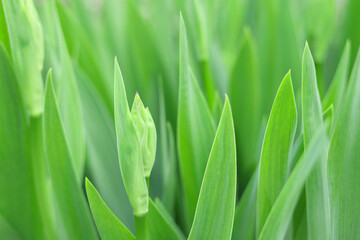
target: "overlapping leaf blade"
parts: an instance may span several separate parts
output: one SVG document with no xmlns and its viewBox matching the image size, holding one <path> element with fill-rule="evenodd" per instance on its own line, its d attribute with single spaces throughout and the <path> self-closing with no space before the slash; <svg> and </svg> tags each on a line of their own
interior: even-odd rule
<svg viewBox="0 0 360 240">
<path fill-rule="evenodd" d="M 266 239 L 270 240 L 275 239 L 284 239 L 288 227 L 295 208 L 305 182 L 308 176 L 324 150 L 328 148 L 328 140 L 326 134 L 326 129 L 320 127 L 316 132 L 304 153 L 301 159 L 299 160 L 280 193 L 273 206 L 268 216 L 258 239 L 262 240 Z"/>
<path fill-rule="evenodd" d="M 351 75 L 349 84 L 344 98 L 341 104 L 338 117 L 332 134 L 328 156 L 328 174 L 329 182 L 331 221 L 330 225 L 331 229 L 330 239 L 356 239 L 360 238 L 360 228 L 357 226 L 360 221 L 360 190 L 359 192 L 360 180 L 359 175 L 360 166 L 359 162 L 360 158 L 360 101 L 360 50 L 358 52 L 355 63 Z"/>
<path fill-rule="evenodd" d="M 257 62 L 254 43 L 249 28 L 244 33 L 244 37 L 235 63 L 233 67 L 229 88 L 230 98 L 234 112 L 234 121 L 236 133 L 240 184 L 245 185 L 258 163 L 258 131 L 260 123 L 259 119 L 260 101 L 260 88 Z"/>
<path fill-rule="evenodd" d="M 44 57 L 44 41 L 42 29 L 33 1 L 22 1 L 4 0 L 3 3 L 5 13 L 11 48 L 14 65 L 19 82 L 21 82 L 20 89 L 26 105 L 29 111 L 30 115 L 38 115 L 42 113 L 43 109 L 43 100 L 44 88 L 41 73 L 42 73 Z"/>
<path fill-rule="evenodd" d="M 149 212 L 147 218 L 148 218 L 149 230 L 150 239 L 157 240 L 184 240 L 185 238 L 182 232 L 181 232 L 176 224 L 164 207 L 162 206 L 160 201 L 155 201 L 155 204 L 150 198 L 149 205 Z"/>
<path fill-rule="evenodd" d="M 275 98 L 268 122 L 264 138 L 260 160 L 259 179 L 257 197 L 257 235 L 258 237 L 267 218 L 270 211 L 286 181 L 289 170 L 289 160 L 297 123 L 297 113 L 290 73 L 289 71 L 282 81 Z"/>
<path fill-rule="evenodd" d="M 338 66 L 327 93 L 322 101 L 322 106 L 324 110 L 328 108 L 332 104 L 334 105 L 335 113 L 336 115 L 339 111 L 340 105 L 344 95 L 346 88 L 349 68 L 350 62 L 350 41 L 346 42 L 346 43 L 340 60 Z"/>
<path fill-rule="evenodd" d="M 321 153 L 320 158 L 315 165 L 306 182 L 306 205 L 307 215 L 308 233 L 309 239 L 329 239 L 329 206 L 327 176 L 327 149 L 323 149 L 322 155 Z M 314 61 L 311 54 L 308 44 L 306 44 L 303 57 L 302 76 L 302 114 L 304 137 L 304 146 L 305 151 L 318 129 L 323 127 L 323 116 L 319 92 L 318 91 L 316 74 Z"/>
<path fill-rule="evenodd" d="M 75 74 L 78 81 L 80 97 L 83 109 L 87 148 L 87 159 L 88 175 L 91 176 L 91 180 L 98 189 L 104 200 L 114 213 L 130 230 L 134 230 L 134 221 L 132 209 L 126 193 L 121 175 L 117 153 L 116 136 L 114 126 L 114 120 L 111 113 L 107 109 L 106 104 L 101 98 L 99 93 L 85 74 L 78 65 L 74 65 Z"/>
<path fill-rule="evenodd" d="M 86 189 L 89 202 L 93 216 L 99 232 L 103 240 L 122 239 L 127 240 L 136 239 L 132 234 L 119 219 L 116 218 L 116 217 L 108 207 L 102 199 L 99 193 L 88 179 L 86 179 Z"/>
<path fill-rule="evenodd" d="M 215 137 L 206 168 L 203 179 L 192 227 L 188 239 L 231 239 L 232 230 L 235 211 L 236 191 L 236 156 L 235 135 L 231 108 L 227 95 L 222 114 Z"/>
<path fill-rule="evenodd" d="M 252 240 L 255 238 L 256 218 L 256 201 L 257 191 L 258 175 L 258 171 L 256 170 L 245 189 L 243 194 L 235 209 L 234 225 L 231 239 L 235 240 L 239 239 L 246 240 Z"/>
<path fill-rule="evenodd" d="M 180 171 L 184 188 L 187 211 L 187 220 L 190 222 L 194 215 L 202 178 L 205 168 L 207 158 L 211 148 L 211 141 L 215 133 L 215 124 L 208 106 L 204 97 L 197 83 L 194 75 L 191 70 L 188 53 L 188 47 L 186 31 L 182 16 L 180 16 L 180 78 L 177 134 L 178 140 L 178 149 L 180 164 Z"/>
<path fill-rule="evenodd" d="M 55 2 L 55 0 L 37 2 L 36 6 L 41 20 L 45 38 L 45 55 L 44 68 L 46 71 L 51 68 L 53 69 L 54 85 L 56 92 L 56 96 L 59 103 L 59 107 L 64 126 L 66 138 L 68 142 L 69 149 L 78 177 L 78 185 L 83 179 L 82 175 L 84 171 L 85 157 L 85 140 L 82 111 L 78 89 L 72 64 L 64 38 L 58 17 Z"/>
<path fill-rule="evenodd" d="M 135 126 L 131 117 L 124 84 L 121 72 L 116 59 L 115 58 L 114 69 L 114 102 L 115 124 L 117 140 L 118 155 L 120 164 L 120 168 L 125 188 L 135 215 L 141 215 L 148 212 L 148 190 L 146 185 L 142 159 L 140 148 L 140 141 L 136 132 Z"/>
<path fill-rule="evenodd" d="M 26 142 L 26 135 L 27 127 L 25 107 L 11 62 L 2 44 L 0 42 L 0 197 L 0 213 L 3 219 L 18 232 L 19 236 L 23 239 L 35 239 L 43 237 L 42 225 L 42 221 L 37 209 L 37 201 L 39 201 L 36 194 L 36 187 L 34 181 L 33 163 L 27 155 Z M 8 238 L 5 234 L 4 239 Z"/>
<path fill-rule="evenodd" d="M 49 73 L 46 86 L 45 95 L 45 101 L 43 121 L 43 126 L 45 147 L 46 157 L 49 169 L 50 176 L 56 204 L 59 211 L 56 212 L 60 214 L 57 219 L 61 221 L 65 228 L 67 238 L 72 239 L 97 239 L 97 235 L 93 223 L 90 212 L 81 188 L 78 183 L 78 178 L 72 158 L 69 151 L 59 110 L 55 94 L 51 77 L 51 73 Z"/>
</svg>

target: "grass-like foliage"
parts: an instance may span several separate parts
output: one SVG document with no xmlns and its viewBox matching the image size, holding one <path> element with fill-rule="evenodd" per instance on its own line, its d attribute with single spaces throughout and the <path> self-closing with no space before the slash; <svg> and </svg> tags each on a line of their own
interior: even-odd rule
<svg viewBox="0 0 360 240">
<path fill-rule="evenodd" d="M 0 0 L 0 239 L 9 240 L 60 239 L 189 240 L 265 240 L 329 240 L 360 239 L 360 55 L 359 0 L 212 0 Z"/>
</svg>

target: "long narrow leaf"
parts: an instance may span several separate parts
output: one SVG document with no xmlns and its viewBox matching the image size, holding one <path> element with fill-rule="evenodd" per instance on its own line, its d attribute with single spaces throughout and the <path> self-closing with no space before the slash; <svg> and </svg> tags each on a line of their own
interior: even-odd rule
<svg viewBox="0 0 360 240">
<path fill-rule="evenodd" d="M 290 73 L 289 71 L 282 81 L 275 98 L 268 122 L 263 143 L 260 161 L 258 190 L 257 197 L 257 235 L 258 237 L 271 209 L 286 181 L 289 170 L 289 162 L 291 150 L 293 144 L 297 121 L 297 115 L 295 99 L 291 79 Z"/>
<path fill-rule="evenodd" d="M 135 126 L 131 117 L 123 79 L 117 60 L 115 58 L 114 69 L 114 102 L 115 124 L 116 134 L 117 138 L 118 156 L 120 164 L 120 168 L 125 188 L 135 215 L 141 215 L 148 212 L 148 190 L 146 185 L 142 159 L 140 151 L 140 142 L 137 135 Z"/>
<path fill-rule="evenodd" d="M 235 135 L 231 107 L 227 96 L 226 96 L 222 114 L 215 137 L 204 175 L 193 223 L 188 239 L 230 239 L 231 237 L 235 211 L 236 191 L 236 156 Z"/>
<path fill-rule="evenodd" d="M 27 157 L 26 140 L 26 133 L 27 127 L 25 107 L 13 68 L 9 58 L 2 44 L 0 42 L 0 167 L 0 214 L 13 228 L 17 230 L 22 239 L 34 239 L 43 238 L 43 235 L 41 219 L 37 209 L 37 201 L 39 200 L 36 195 L 36 187 L 34 181 L 34 173 L 31 158 Z"/>
<path fill-rule="evenodd" d="M 105 240 L 119 239 L 130 240 L 136 238 L 132 234 L 119 219 L 116 218 L 116 217 L 108 207 L 102 199 L 99 193 L 88 179 L 86 179 L 86 189 L 89 202 L 94 219 L 102 239 Z"/>
<path fill-rule="evenodd" d="M 43 121 L 43 126 L 45 146 L 46 155 L 53 189 L 58 209 L 60 214 L 60 218 L 65 227 L 67 237 L 71 239 L 97 239 L 97 235 L 93 223 L 89 209 L 87 205 L 81 188 L 78 184 L 78 179 L 68 146 L 66 139 L 57 101 L 56 99 L 50 71 L 47 80 L 45 93 L 45 101 Z"/>
<path fill-rule="evenodd" d="M 327 179 L 327 168 L 326 170 L 327 158 L 326 153 L 327 149 L 324 149 L 320 157 L 306 182 L 306 199 L 307 219 L 309 239 L 329 239 L 329 205 Z M 315 66 L 308 44 L 306 44 L 303 57 L 302 78 L 302 116 L 304 132 L 304 148 L 306 150 L 314 135 L 317 129 L 323 127 L 323 117 L 320 96 L 318 91 L 316 74 L 315 70 Z"/>
<path fill-rule="evenodd" d="M 177 134 L 178 136 L 178 148 L 180 164 L 180 171 L 184 189 L 187 208 L 188 221 L 191 221 L 194 215 L 198 196 L 207 158 L 211 148 L 211 141 L 215 133 L 215 124 L 208 106 L 204 97 L 200 90 L 195 78 L 191 71 L 188 53 L 188 47 L 186 29 L 181 15 L 180 17 L 180 48 L 179 52 L 180 56 L 180 79 Z"/>
<path fill-rule="evenodd" d="M 341 105 L 339 115 L 336 121 L 333 134 L 331 138 L 330 147 L 328 155 L 328 171 L 330 195 L 331 225 L 331 230 L 330 239 L 360 239 L 360 229 L 358 225 L 360 221 L 360 193 L 359 189 L 360 183 L 359 173 L 360 169 L 360 141 L 359 143 L 360 135 L 360 50 L 359 49 L 357 56 L 351 75 L 350 80 L 345 97 Z"/>
<path fill-rule="evenodd" d="M 325 128 L 319 128 L 317 132 L 314 135 L 312 140 L 309 144 L 307 149 L 302 157 L 298 162 L 276 200 L 271 210 L 258 239 L 261 240 L 271 240 L 275 239 L 279 240 L 284 239 L 285 235 L 298 200 L 304 185 L 306 179 L 321 155 L 324 149 L 327 149 L 328 145 Z"/>
</svg>

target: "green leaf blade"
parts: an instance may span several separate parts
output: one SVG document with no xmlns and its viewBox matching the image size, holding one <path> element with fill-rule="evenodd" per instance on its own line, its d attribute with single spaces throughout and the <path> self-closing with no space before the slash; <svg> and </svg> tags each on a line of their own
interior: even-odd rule
<svg viewBox="0 0 360 240">
<path fill-rule="evenodd" d="M 351 75 L 349 84 L 343 101 L 341 104 L 340 111 L 332 134 L 328 156 L 328 176 L 329 180 L 331 229 L 330 239 L 356 239 L 360 238 L 360 228 L 357 226 L 360 221 L 360 191 L 359 193 L 360 180 L 358 176 L 360 169 L 359 159 L 360 153 L 359 139 L 360 139 L 360 83 L 360 50 L 358 52 L 355 63 Z"/>
<path fill-rule="evenodd" d="M 68 147 L 55 95 L 50 71 L 47 79 L 44 110 L 43 123 L 44 138 L 46 155 L 53 189 L 56 200 L 57 206 L 61 215 L 61 220 L 65 226 L 67 237 L 74 239 L 97 239 L 97 235 L 93 224 L 90 212 L 81 189 L 78 183 L 78 177 L 76 174 L 74 163 L 72 160 Z"/>
<path fill-rule="evenodd" d="M 236 157 L 235 134 L 230 104 L 227 95 L 222 114 L 209 157 L 204 175 L 193 223 L 188 239 L 230 239 L 231 237 L 235 211 L 236 189 Z"/>
<path fill-rule="evenodd" d="M 133 208 L 134 214 L 140 216 L 148 212 L 148 190 L 146 185 L 142 159 L 140 148 L 140 141 L 137 135 L 136 129 L 132 119 L 127 100 L 125 87 L 122 75 L 116 59 L 115 58 L 114 71 L 114 103 L 115 123 L 118 151 L 118 156 L 120 164 L 120 168 L 125 188 L 131 204 Z"/>
<path fill-rule="evenodd" d="M 180 58 L 180 71 L 179 76 L 180 80 L 179 93 L 178 118 L 177 132 L 178 140 L 178 148 L 180 164 L 180 171 L 183 183 L 187 208 L 188 223 L 190 223 L 195 213 L 197 199 L 201 184 L 202 178 L 205 168 L 207 158 L 211 148 L 211 141 L 215 133 L 215 124 L 208 106 L 204 97 L 197 83 L 194 75 L 191 70 L 189 61 L 187 37 L 185 26 L 181 15 L 180 18 L 180 46 L 179 50 Z"/>
<path fill-rule="evenodd" d="M 4 0 L 3 2 L 7 25 L 9 32 L 9 37 L 14 65 L 18 79 L 21 83 L 20 88 L 23 97 L 30 114 L 30 115 L 37 116 L 43 112 L 43 100 L 44 88 L 41 73 L 42 73 L 44 57 L 44 40 L 42 28 L 33 1 L 16 1 Z"/>
<path fill-rule="evenodd" d="M 296 130 L 297 120 L 297 113 L 295 99 L 291 79 L 290 72 L 283 79 L 275 98 L 268 122 L 264 138 L 260 160 L 259 177 L 259 182 L 257 196 L 257 235 L 259 235 L 261 230 L 276 199 L 286 181 L 289 169 L 289 160 Z"/>
<path fill-rule="evenodd" d="M 87 178 L 86 181 L 86 190 L 89 202 L 94 219 L 102 239 L 105 240 L 120 239 L 129 240 L 136 239 L 132 234 L 125 226 L 112 212 L 105 203 L 98 192 L 92 184 Z"/>
<path fill-rule="evenodd" d="M 299 198 L 306 180 L 308 176 L 313 169 L 314 166 L 319 160 L 322 153 L 328 146 L 328 140 L 326 134 L 325 128 L 319 128 L 311 141 L 307 150 L 306 150 L 301 158 L 297 163 L 275 202 L 268 216 L 258 239 L 261 240 L 284 239 L 294 211 Z"/>
<path fill-rule="evenodd" d="M 250 30 L 247 29 L 244 33 L 244 37 L 234 66 L 232 71 L 232 75 L 230 81 L 230 98 L 234 112 L 234 121 L 236 132 L 239 172 L 240 184 L 247 182 L 258 163 L 258 131 L 260 124 L 259 112 L 260 108 L 260 87 L 257 62 L 255 50 L 255 45 Z"/>
<path fill-rule="evenodd" d="M 155 204 L 150 198 L 149 207 L 149 211 L 147 219 L 149 225 L 149 229 L 150 239 L 159 240 L 184 240 L 185 238 L 182 232 L 178 228 L 178 227 L 174 221 L 170 216 L 163 205 L 158 201 L 155 201 Z"/>
<path fill-rule="evenodd" d="M 326 149 L 324 150 L 306 182 L 306 201 L 307 217 L 308 233 L 309 239 L 329 239 L 329 222 L 330 218 L 329 213 L 329 208 L 328 189 L 326 165 L 327 164 Z M 323 127 L 323 116 L 319 92 L 318 90 L 316 74 L 314 61 L 308 45 L 306 44 L 303 57 L 302 90 L 302 108 L 304 135 L 304 148 L 306 149 L 315 134 L 317 129 Z"/>
<path fill-rule="evenodd" d="M 34 166 L 31 158 L 27 156 L 27 144 L 26 139 L 28 122 L 26 116 L 25 107 L 13 68 L 11 61 L 1 42 L 0 45 L 0 193 L 1 197 L 0 204 L 0 214 L 3 219 L 3 223 L 7 222 L 19 235 L 23 239 L 33 239 L 42 238 L 43 236 L 41 219 L 38 213 L 37 204 L 36 187 L 34 181 Z M 5 224 L 0 228 L 8 229 Z M 32 219 L 31 223 L 27 219 Z"/>
<path fill-rule="evenodd" d="M 339 108 L 345 92 L 346 88 L 348 75 L 350 64 L 350 54 L 351 48 L 350 43 L 348 40 L 346 43 L 340 60 L 334 76 L 332 80 L 331 84 L 322 102 L 322 105 L 323 109 L 327 109 L 332 104 L 334 105 L 335 115 L 336 116 L 339 111 Z"/>
</svg>

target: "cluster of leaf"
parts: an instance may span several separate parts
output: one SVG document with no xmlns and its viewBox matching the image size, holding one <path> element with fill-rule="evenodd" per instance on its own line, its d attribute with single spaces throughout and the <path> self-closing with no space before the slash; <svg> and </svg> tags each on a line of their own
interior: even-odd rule
<svg viewBox="0 0 360 240">
<path fill-rule="evenodd" d="M 212 239 L 360 239 L 360 177 L 360 53 L 355 54 L 360 40 L 360 29 L 355 24 L 360 13 L 360 1 L 356 0 L 228 0 L 225 5 L 222 0 L 147 0 L 103 0 L 97 1 L 75 0 L 1 0 L 0 13 L 0 239 L 136 239 Z M 128 102 L 135 95 L 131 109 Z"/>
</svg>

